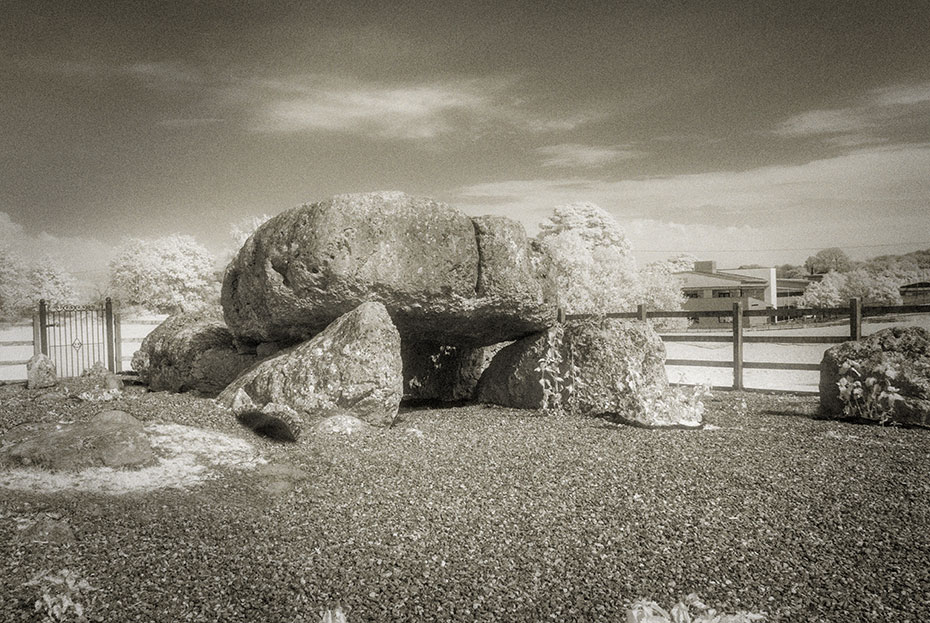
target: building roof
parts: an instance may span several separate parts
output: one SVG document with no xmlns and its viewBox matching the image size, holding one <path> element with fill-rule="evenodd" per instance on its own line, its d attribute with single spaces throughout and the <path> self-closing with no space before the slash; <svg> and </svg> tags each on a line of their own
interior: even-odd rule
<svg viewBox="0 0 930 623">
<path fill-rule="evenodd" d="M 703 288 L 709 288 L 758 287 L 765 288 L 768 284 L 767 280 L 724 272 L 711 272 L 686 271 L 673 273 L 682 280 L 682 289 Z"/>
<path fill-rule="evenodd" d="M 900 286 L 899 290 L 920 289 L 930 288 L 930 282 L 923 281 L 921 282 L 916 282 L 907 284 Z"/>
</svg>

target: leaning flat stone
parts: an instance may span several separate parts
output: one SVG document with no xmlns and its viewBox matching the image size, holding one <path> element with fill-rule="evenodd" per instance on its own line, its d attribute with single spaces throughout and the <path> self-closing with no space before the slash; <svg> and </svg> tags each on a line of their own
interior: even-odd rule
<svg viewBox="0 0 930 623">
<path fill-rule="evenodd" d="M 400 337 L 382 303 L 366 303 L 339 318 L 312 339 L 262 362 L 246 371 L 220 394 L 216 401 L 230 408 L 252 405 L 260 409 L 271 403 L 286 406 L 307 419 L 322 415 L 350 414 L 375 425 L 388 425 L 397 413 L 403 390 Z"/>
<path fill-rule="evenodd" d="M 33 466 L 54 470 L 75 471 L 90 467 L 107 467 L 118 468 L 142 466 L 153 461 L 151 446 L 141 423 L 126 412 L 112 410 L 102 412 L 85 422 L 65 423 L 26 423 L 15 427 L 0 437 L 0 465 L 21 466 Z"/>
</svg>

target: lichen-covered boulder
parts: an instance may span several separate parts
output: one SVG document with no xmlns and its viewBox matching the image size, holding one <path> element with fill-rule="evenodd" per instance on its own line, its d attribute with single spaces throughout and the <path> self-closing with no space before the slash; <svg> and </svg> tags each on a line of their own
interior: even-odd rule
<svg viewBox="0 0 930 623">
<path fill-rule="evenodd" d="M 518 341 L 500 351 L 482 375 L 477 387 L 477 400 L 484 402 L 519 408 L 540 409 L 558 399 L 564 408 L 584 415 L 605 417 L 627 423 L 649 427 L 699 427 L 702 423 L 700 411 L 683 404 L 671 394 L 664 366 L 665 349 L 660 337 L 646 323 L 608 318 L 569 320 L 565 325 Z M 549 387 L 549 397 L 544 389 L 544 379 Z"/>
<path fill-rule="evenodd" d="M 140 421 L 123 411 L 103 411 L 87 421 L 64 424 L 60 423 L 23 423 L 9 430 L 0 439 L 0 463 L 12 466 L 31 466 L 54 470 L 75 471 L 90 467 L 104 467 L 119 468 L 140 467 L 152 462 L 154 458 L 149 440 Z"/>
<path fill-rule="evenodd" d="M 891 327 L 857 341 L 850 341 L 831 347 L 825 352 L 820 365 L 820 400 L 822 413 L 840 418 L 864 418 L 930 427 L 930 332 L 921 327 Z"/>
<path fill-rule="evenodd" d="M 195 390 L 211 394 L 219 393 L 242 372 L 257 361 L 257 355 L 238 352 L 232 335 L 223 322 L 219 309 L 187 313 L 181 313 L 170 316 L 144 339 L 140 348 L 132 359 L 132 366 L 138 373 L 139 379 L 153 390 L 167 390 L 175 392 Z"/>
<path fill-rule="evenodd" d="M 236 406 L 260 409 L 269 402 L 283 405 L 311 419 L 318 416 L 348 414 L 378 426 L 388 425 L 397 413 L 402 395 L 402 366 L 400 352 L 400 337 L 382 303 L 366 303 L 339 318 L 311 339 L 258 364 L 240 376 L 219 395 L 218 402 L 234 410 Z"/>
<path fill-rule="evenodd" d="M 39 389 L 51 387 L 57 385 L 57 372 L 55 364 L 47 355 L 39 353 L 30 358 L 26 364 L 27 372 L 27 387 L 30 389 Z"/>
<path fill-rule="evenodd" d="M 508 219 L 484 217 L 476 220 L 440 202 L 396 192 L 339 195 L 329 200 L 291 209 L 267 221 L 248 239 L 226 270 L 221 299 L 227 325 L 241 342 L 294 344 L 320 332 L 336 318 L 365 302 L 383 302 L 404 340 L 476 345 L 492 344 L 542 330 L 553 323 L 557 309 L 550 257 L 525 234 L 521 225 Z"/>
</svg>

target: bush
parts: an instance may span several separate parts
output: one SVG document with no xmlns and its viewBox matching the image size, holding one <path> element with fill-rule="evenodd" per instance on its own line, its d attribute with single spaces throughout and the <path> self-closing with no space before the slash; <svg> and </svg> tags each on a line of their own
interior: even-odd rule
<svg viewBox="0 0 930 623">
<path fill-rule="evenodd" d="M 190 236 L 173 235 L 151 240 L 133 239 L 119 249 L 110 264 L 110 289 L 114 298 L 124 305 L 139 305 L 157 313 L 172 313 L 192 310 L 219 302 L 220 283 L 215 271 L 213 256 Z"/>
</svg>

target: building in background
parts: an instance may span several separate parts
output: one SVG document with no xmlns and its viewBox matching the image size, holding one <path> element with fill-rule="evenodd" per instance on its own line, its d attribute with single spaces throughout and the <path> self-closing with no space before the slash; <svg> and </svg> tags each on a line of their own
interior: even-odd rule
<svg viewBox="0 0 930 623">
<path fill-rule="evenodd" d="M 898 289 L 902 299 L 902 304 L 906 305 L 923 304 L 930 303 L 930 282 L 923 281 L 903 285 Z"/>
<path fill-rule="evenodd" d="M 794 306 L 798 297 L 802 296 L 809 282 L 804 279 L 777 279 L 775 268 L 751 268 L 718 270 L 714 261 L 700 261 L 695 263 L 693 270 L 674 273 L 682 282 L 682 290 L 686 298 L 683 309 L 687 311 L 707 311 L 732 310 L 733 303 L 742 302 L 744 309 L 762 309 Z M 693 317 L 691 322 L 700 327 L 716 327 L 730 325 L 730 318 L 703 318 Z M 750 326 L 768 322 L 766 317 L 747 317 L 746 321 Z"/>
</svg>

